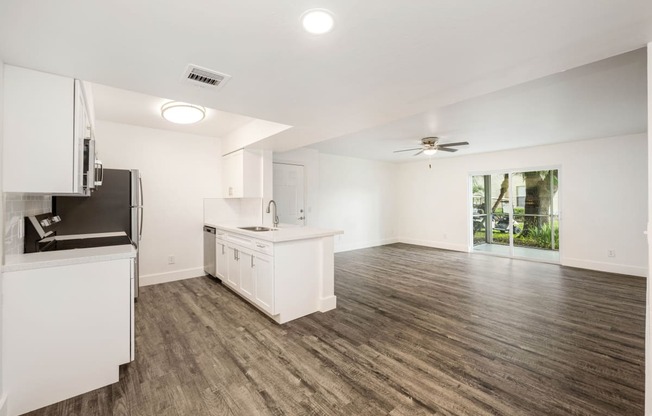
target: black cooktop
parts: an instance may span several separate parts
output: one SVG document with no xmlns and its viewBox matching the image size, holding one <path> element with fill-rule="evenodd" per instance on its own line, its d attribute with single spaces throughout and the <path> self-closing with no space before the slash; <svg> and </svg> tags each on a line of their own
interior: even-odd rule
<svg viewBox="0 0 652 416">
<path fill-rule="evenodd" d="M 59 240 L 55 240 L 48 242 L 39 242 L 38 251 L 44 252 L 45 251 L 53 251 L 77 249 L 121 245 L 132 244 L 130 238 L 126 236 L 99 237 Z"/>
</svg>

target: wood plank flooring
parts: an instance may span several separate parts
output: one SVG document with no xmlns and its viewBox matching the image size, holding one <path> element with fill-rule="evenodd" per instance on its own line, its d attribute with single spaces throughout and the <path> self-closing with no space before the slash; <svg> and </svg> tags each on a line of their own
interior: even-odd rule
<svg viewBox="0 0 652 416">
<path fill-rule="evenodd" d="M 319 313 L 279 326 L 217 282 L 205 277 L 141 288 L 137 309 L 137 361 L 121 368 L 121 382 L 30 413 L 34 415 L 344 415 L 643 415 L 644 379 L 645 279 L 508 259 L 431 249 L 403 243 L 336 254 L 336 289 L 338 308 L 325 314 Z"/>
</svg>

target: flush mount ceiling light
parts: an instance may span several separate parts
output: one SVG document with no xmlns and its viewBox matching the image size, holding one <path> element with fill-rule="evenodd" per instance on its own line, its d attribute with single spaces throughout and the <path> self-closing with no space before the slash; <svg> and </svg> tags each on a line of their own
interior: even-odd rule
<svg viewBox="0 0 652 416">
<path fill-rule="evenodd" d="M 206 111 L 204 107 L 196 105 L 180 102 L 173 101 L 165 104 L 161 107 L 161 113 L 162 117 L 171 122 L 178 124 L 191 124 L 196 123 L 204 119 Z"/>
<path fill-rule="evenodd" d="M 334 21 L 333 14 L 329 11 L 324 9 L 312 9 L 305 12 L 301 17 L 302 25 L 306 31 L 312 34 L 324 34 L 329 32 L 333 29 Z"/>
</svg>

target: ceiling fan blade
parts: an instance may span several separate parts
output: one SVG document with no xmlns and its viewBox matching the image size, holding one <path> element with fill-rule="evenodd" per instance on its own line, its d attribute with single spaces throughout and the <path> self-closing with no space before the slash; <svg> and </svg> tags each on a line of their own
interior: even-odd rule
<svg viewBox="0 0 652 416">
<path fill-rule="evenodd" d="M 445 147 L 458 146 L 465 145 L 469 145 L 469 143 L 467 142 L 453 142 L 455 143 L 438 144 L 437 146 L 440 148 Z"/>
<path fill-rule="evenodd" d="M 424 151 L 424 149 L 421 149 L 421 150 L 413 155 L 414 156 L 416 156 L 422 154 Z"/>
<path fill-rule="evenodd" d="M 450 148 L 446 148 L 438 147 L 437 151 L 451 152 L 455 152 L 459 150 L 459 149 Z"/>
<path fill-rule="evenodd" d="M 423 148 L 420 147 L 416 147 L 418 148 L 415 148 L 399 150 L 394 151 L 394 153 L 404 152 L 409 151 L 419 150 Z"/>
</svg>

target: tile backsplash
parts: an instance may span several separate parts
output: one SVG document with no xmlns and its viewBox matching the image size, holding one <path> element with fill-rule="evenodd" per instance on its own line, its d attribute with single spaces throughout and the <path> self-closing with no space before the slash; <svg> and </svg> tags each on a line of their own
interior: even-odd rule
<svg viewBox="0 0 652 416">
<path fill-rule="evenodd" d="M 24 252 L 24 216 L 46 213 L 51 211 L 51 196 L 14 193 L 3 193 L 4 219 L 4 255 L 21 254 Z"/>
</svg>

